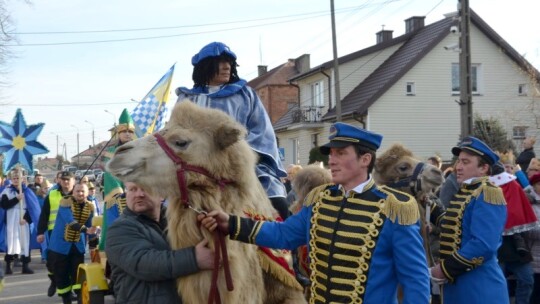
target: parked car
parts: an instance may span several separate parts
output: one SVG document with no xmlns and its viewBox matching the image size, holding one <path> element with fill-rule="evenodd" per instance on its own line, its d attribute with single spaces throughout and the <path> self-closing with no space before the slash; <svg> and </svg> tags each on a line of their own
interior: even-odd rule
<svg viewBox="0 0 540 304">
<path fill-rule="evenodd" d="M 77 170 L 75 173 L 75 177 L 77 181 L 81 180 L 82 177 L 85 176 L 88 178 L 88 181 L 95 181 L 95 176 L 92 169 L 87 170 L 85 169 L 81 170 Z"/>
<path fill-rule="evenodd" d="M 96 177 L 104 171 L 101 169 L 94 169 L 93 172 L 96 178 L 98 178 Z"/>
<path fill-rule="evenodd" d="M 93 170 L 89 170 L 86 174 L 86 175 L 88 178 L 88 180 L 94 182 L 95 180 L 95 173 L 94 175 Z"/>
<path fill-rule="evenodd" d="M 95 181 L 96 187 L 102 187 L 103 185 L 103 172 L 99 173 L 96 177 Z"/>
</svg>

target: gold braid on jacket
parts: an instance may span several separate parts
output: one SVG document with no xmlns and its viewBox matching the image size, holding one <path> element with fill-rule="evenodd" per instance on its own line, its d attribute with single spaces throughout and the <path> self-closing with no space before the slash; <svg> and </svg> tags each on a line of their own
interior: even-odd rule
<svg viewBox="0 0 540 304">
<path fill-rule="evenodd" d="M 483 177 L 474 181 L 470 184 L 464 184 L 455 195 L 441 221 L 440 246 L 440 257 L 442 269 L 449 281 L 453 282 L 455 276 L 464 271 L 469 271 L 483 264 L 484 258 L 480 256 L 467 259 L 457 252 L 461 249 L 462 235 L 462 223 L 465 210 L 473 198 L 477 199 L 482 193 L 484 198 L 485 203 L 497 205 L 505 205 L 506 203 L 504 196 L 501 189 L 491 183 L 487 177 Z"/>
<path fill-rule="evenodd" d="M 81 231 L 85 231 L 87 227 L 85 225 L 86 222 L 90 217 L 94 210 L 93 206 L 90 202 L 85 200 L 84 204 L 81 209 L 81 205 L 77 203 L 73 196 L 65 196 L 60 202 L 60 207 L 70 207 L 72 212 L 74 221 L 70 223 L 67 223 L 64 229 L 64 240 L 68 242 L 78 242 L 80 238 Z"/>
<path fill-rule="evenodd" d="M 364 189 L 363 193 L 350 192 L 347 196 L 334 185 L 324 185 L 309 193 L 304 203 L 307 206 L 312 205 L 309 251 L 311 275 L 310 279 L 312 283 L 310 303 L 332 302 L 334 298 L 348 297 L 348 303 L 363 303 L 372 256 L 376 246 L 380 232 L 386 219 L 404 225 L 415 224 L 419 219 L 419 213 L 416 201 L 410 196 L 397 190 L 385 187 L 376 187 L 372 180 Z"/>
</svg>

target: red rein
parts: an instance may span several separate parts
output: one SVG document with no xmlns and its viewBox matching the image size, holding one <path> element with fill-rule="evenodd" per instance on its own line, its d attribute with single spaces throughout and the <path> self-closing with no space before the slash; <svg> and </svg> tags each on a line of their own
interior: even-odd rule
<svg viewBox="0 0 540 304">
<path fill-rule="evenodd" d="M 154 135 L 159 145 L 167 155 L 176 165 L 176 172 L 178 184 L 181 195 L 182 203 L 186 209 L 190 207 L 185 172 L 189 171 L 198 173 L 208 177 L 213 180 L 219 185 L 221 190 L 226 185 L 232 182 L 230 181 L 216 178 L 210 174 L 207 170 L 201 167 L 189 165 L 177 155 L 174 152 L 168 145 L 160 134 L 156 133 Z M 208 303 L 220 304 L 221 300 L 217 284 L 218 277 L 220 266 L 220 260 L 223 260 L 223 265 L 226 283 L 228 291 L 232 291 L 234 288 L 232 280 L 225 241 L 225 237 L 228 232 L 223 232 L 218 229 L 214 231 L 214 244 L 215 250 L 214 263 L 214 267 L 212 271 L 212 279 Z"/>
</svg>

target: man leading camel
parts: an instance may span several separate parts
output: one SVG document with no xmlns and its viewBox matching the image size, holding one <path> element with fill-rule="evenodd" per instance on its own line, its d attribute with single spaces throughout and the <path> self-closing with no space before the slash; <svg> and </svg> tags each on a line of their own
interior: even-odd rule
<svg viewBox="0 0 540 304">
<path fill-rule="evenodd" d="M 428 304 L 430 295 L 429 276 L 419 228 L 419 212 L 415 199 L 409 195 L 392 189 L 375 185 L 371 174 L 375 161 L 375 152 L 381 144 L 382 136 L 348 124 L 336 123 L 330 129 L 330 142 L 321 147 L 321 152 L 328 155 L 333 184 L 316 188 L 306 197 L 303 208 L 284 222 L 274 222 L 256 221 L 215 210 L 198 218 L 205 227 L 212 231 L 216 228 L 229 233 L 231 239 L 273 248 L 294 249 L 301 245 L 309 244 L 311 291 L 310 303 L 369 303 L 392 304 L 397 303 L 397 285 L 401 284 L 404 294 L 403 303 Z"/>
<path fill-rule="evenodd" d="M 126 182 L 126 207 L 122 215 L 108 228 L 106 253 L 111 267 L 111 279 L 115 282 L 114 291 L 117 303 L 175 304 L 182 302 L 178 296 L 175 281 L 177 277 L 189 275 L 203 269 L 212 269 L 214 264 L 214 256 L 212 251 L 206 247 L 207 240 L 200 242 L 197 246 L 173 251 L 168 243 L 165 229 L 167 225 L 165 214 L 166 208 L 162 207 L 161 200 L 147 193 L 136 184 L 131 182 Z"/>
</svg>

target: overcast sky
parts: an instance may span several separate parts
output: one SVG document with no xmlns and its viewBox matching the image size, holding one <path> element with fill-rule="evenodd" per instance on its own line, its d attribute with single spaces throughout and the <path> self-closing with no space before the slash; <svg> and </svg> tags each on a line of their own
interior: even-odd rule
<svg viewBox="0 0 540 304">
<path fill-rule="evenodd" d="M 330 0 L 219 1 L 209 0 L 188 1 L 168 0 L 143 1 L 139 0 L 35 0 L 30 4 L 13 0 L 7 4 L 14 23 L 13 31 L 19 42 L 10 47 L 14 54 L 8 67 L 7 80 L 10 86 L 1 90 L 0 121 L 11 123 L 17 108 L 21 108 L 28 124 L 44 122 L 45 126 L 38 140 L 50 149 L 49 157 L 56 155 L 56 134 L 61 146 L 65 141 L 69 158 L 77 153 L 76 133 L 80 134 L 80 152 L 92 145 L 92 130 L 95 130 L 95 143 L 109 139 L 109 130 L 124 108 L 132 111 L 136 105 L 131 99 L 140 100 L 175 62 L 176 66 L 172 87 L 185 86 L 192 87 L 190 58 L 209 42 L 221 41 L 229 45 L 238 57 L 240 77 L 249 80 L 257 76 L 257 65 L 268 65 L 268 70 L 303 54 L 310 54 L 312 67 L 332 59 Z M 383 28 L 394 31 L 394 38 L 405 33 L 404 20 L 412 16 L 426 16 L 426 25 L 443 19 L 443 14 L 457 10 L 457 1 L 441 0 L 335 0 L 338 43 L 338 55 L 342 56 L 375 44 L 375 33 Z M 540 4 L 539 0 L 470 0 L 470 7 L 517 50 L 540 69 L 540 34 L 537 21 Z M 177 100 L 172 93 L 170 106 Z"/>
</svg>

